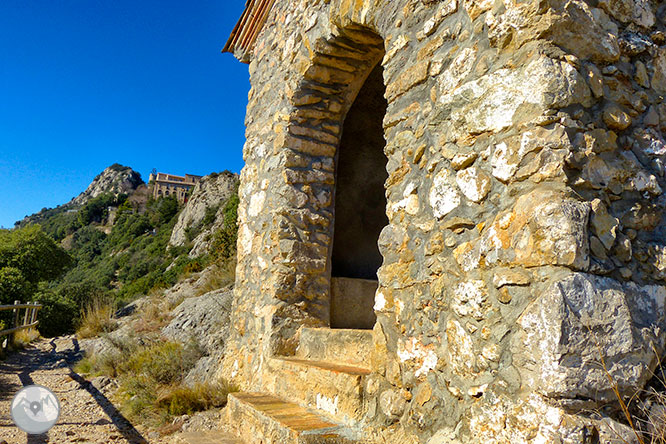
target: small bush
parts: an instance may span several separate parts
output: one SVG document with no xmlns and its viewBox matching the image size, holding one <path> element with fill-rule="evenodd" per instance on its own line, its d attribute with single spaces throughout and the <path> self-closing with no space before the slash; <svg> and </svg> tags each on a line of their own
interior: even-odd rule
<svg viewBox="0 0 666 444">
<path fill-rule="evenodd" d="M 77 320 L 80 309 L 76 302 L 63 293 L 48 289 L 41 292 L 36 295 L 36 299 L 43 307 L 38 314 L 38 318 L 40 323 L 38 327 L 41 334 L 46 337 L 51 337 L 74 332 L 74 324 Z"/>
<path fill-rule="evenodd" d="M 117 323 L 113 316 L 116 309 L 115 303 L 111 300 L 107 298 L 95 298 L 87 305 L 83 311 L 79 328 L 76 335 L 80 338 L 88 338 L 97 336 L 102 333 L 107 333 L 112 331 L 117 327 Z"/>
<path fill-rule="evenodd" d="M 37 330 L 33 328 L 21 330 L 19 332 L 15 333 L 14 337 L 13 348 L 25 348 L 31 343 L 40 338 L 40 334 Z M 0 330 L 2 330 L 1 326 Z"/>
<path fill-rule="evenodd" d="M 227 401 L 227 395 L 237 389 L 225 382 L 221 383 L 198 383 L 192 387 L 184 386 L 171 386 L 163 388 L 157 397 L 156 404 L 158 408 L 165 411 L 174 416 L 189 415 L 197 411 L 207 410 L 211 408 L 224 406 Z"/>
<path fill-rule="evenodd" d="M 214 265 L 206 276 L 206 279 L 202 286 L 197 291 L 197 295 L 201 295 L 222 288 L 226 287 L 234 283 L 235 279 L 235 275 L 236 261 L 228 260 Z"/>
<path fill-rule="evenodd" d="M 154 382 L 167 385 L 179 382 L 185 373 L 192 368 L 201 355 L 200 351 L 196 347 L 192 346 L 185 347 L 179 343 L 171 342 L 162 342 L 147 348 L 140 350 L 129 358 L 126 365 L 128 371 L 137 375 L 142 375 Z"/>
<path fill-rule="evenodd" d="M 227 201 L 223 209 L 224 219 L 223 226 L 215 233 L 213 238 L 212 253 L 218 260 L 227 260 L 236 256 L 236 247 L 238 232 L 238 227 L 237 223 L 239 199 L 238 195 L 234 193 Z"/>
</svg>

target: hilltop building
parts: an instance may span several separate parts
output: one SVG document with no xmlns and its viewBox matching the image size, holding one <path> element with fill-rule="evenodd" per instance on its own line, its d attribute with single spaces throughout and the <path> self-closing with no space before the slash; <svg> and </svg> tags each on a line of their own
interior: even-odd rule
<svg viewBox="0 0 666 444">
<path fill-rule="evenodd" d="M 185 176 L 180 176 L 164 173 L 152 172 L 149 177 L 149 183 L 153 183 L 153 198 L 156 199 L 163 197 L 174 196 L 182 203 L 186 202 L 188 191 L 194 187 L 200 180 L 202 176 L 186 174 Z"/>
<path fill-rule="evenodd" d="M 651 0 L 250 0 L 225 49 L 249 64 L 251 86 L 240 188 L 238 256 L 232 328 L 219 375 L 241 386 L 242 392 L 229 394 L 230 423 L 247 443 L 354 443 L 501 444 L 636 442 L 627 427 L 605 416 L 616 399 L 608 378 L 626 398 L 640 391 L 651 376 L 666 341 L 666 141 L 666 33 L 663 2 Z"/>
</svg>

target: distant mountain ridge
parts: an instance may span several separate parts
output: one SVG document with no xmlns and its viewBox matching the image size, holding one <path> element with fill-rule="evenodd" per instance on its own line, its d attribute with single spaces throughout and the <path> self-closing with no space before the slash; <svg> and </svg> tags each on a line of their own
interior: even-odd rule
<svg viewBox="0 0 666 444">
<path fill-rule="evenodd" d="M 27 216 L 14 224 L 18 227 L 24 226 L 33 223 L 39 223 L 51 217 L 56 213 L 61 213 L 70 210 L 75 210 L 83 206 L 93 199 L 104 194 L 112 194 L 117 197 L 121 194 L 130 194 L 140 186 L 144 184 L 140 174 L 130 167 L 115 163 L 105 169 L 97 175 L 86 189 L 70 201 L 55 208 L 44 208 L 38 212 Z"/>
</svg>

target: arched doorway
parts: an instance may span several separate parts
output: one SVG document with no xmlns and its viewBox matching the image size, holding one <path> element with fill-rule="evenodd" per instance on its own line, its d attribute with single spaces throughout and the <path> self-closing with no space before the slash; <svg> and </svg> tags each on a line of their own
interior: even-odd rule
<svg viewBox="0 0 666 444">
<path fill-rule="evenodd" d="M 336 157 L 335 214 L 331 260 L 330 323 L 332 328 L 372 329 L 376 320 L 373 308 L 377 282 L 377 271 L 383 262 L 378 246 L 378 240 L 381 230 L 387 225 L 385 183 L 388 176 L 386 169 L 387 158 L 384 153 L 385 142 L 383 128 L 383 121 L 387 107 L 382 65 L 378 63 L 369 74 L 348 112 L 344 122 L 340 144 Z"/>
</svg>

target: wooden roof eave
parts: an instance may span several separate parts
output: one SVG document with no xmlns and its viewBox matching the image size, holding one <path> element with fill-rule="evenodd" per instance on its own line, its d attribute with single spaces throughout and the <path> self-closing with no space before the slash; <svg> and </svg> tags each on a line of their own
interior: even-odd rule
<svg viewBox="0 0 666 444">
<path fill-rule="evenodd" d="M 247 0 L 245 9 L 230 36 L 222 51 L 232 53 L 240 60 L 245 63 L 250 62 L 250 54 L 256 42 L 257 38 L 267 19 L 275 0 Z"/>
</svg>

